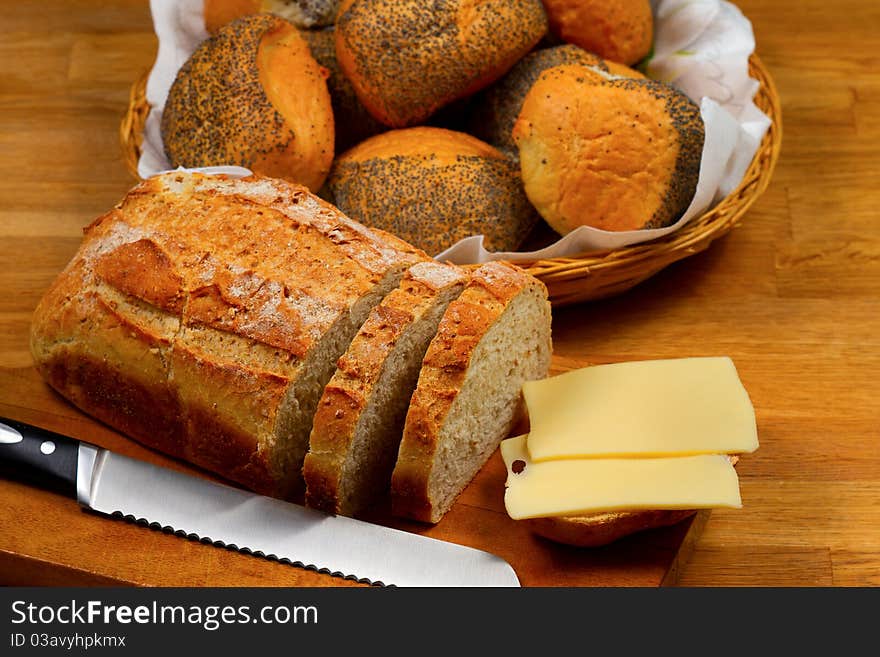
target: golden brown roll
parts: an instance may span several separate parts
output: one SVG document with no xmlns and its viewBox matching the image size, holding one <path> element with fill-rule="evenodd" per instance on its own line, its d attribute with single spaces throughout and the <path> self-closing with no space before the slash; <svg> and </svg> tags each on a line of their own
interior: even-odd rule
<svg viewBox="0 0 880 657">
<path fill-rule="evenodd" d="M 653 44 L 654 28 L 653 17 L 649 0 L 542 0 L 549 20 L 551 34 L 563 41 L 577 45 L 606 59 L 629 65 L 635 64 L 649 54 Z"/>
<path fill-rule="evenodd" d="M 540 0 L 448 0 L 439 4 L 422 0 L 344 0 L 337 18 L 336 29 L 336 46 L 339 63 L 363 103 L 376 118 L 391 127 L 404 127 L 423 122 L 440 108 L 455 100 L 476 92 L 500 77 L 537 44 L 547 31 L 547 20 Z"/>
<path fill-rule="evenodd" d="M 334 156 L 334 122 L 330 96 L 326 85 L 327 71 L 317 63 L 310 53 L 308 45 L 294 26 L 285 20 L 269 14 L 244 16 L 221 28 L 217 34 L 203 42 L 181 68 L 170 90 L 161 121 L 161 129 L 165 150 L 172 166 L 197 167 L 217 165 L 241 165 L 259 174 L 291 180 L 318 191 L 326 177 Z"/>
<path fill-rule="evenodd" d="M 527 93 L 543 72 L 549 68 L 563 64 L 578 63 L 608 72 L 608 67 L 603 59 L 574 45 L 562 45 L 537 50 L 525 56 L 502 78 L 479 94 L 470 124 L 472 133 L 510 155 L 517 158 L 518 154 L 511 133 Z"/>
<path fill-rule="evenodd" d="M 330 93 L 334 117 L 335 133 L 335 151 L 340 153 L 368 138 L 389 129 L 371 115 L 358 98 L 353 87 L 338 65 L 335 49 L 335 31 L 332 26 L 321 30 L 303 30 L 302 34 L 308 43 L 312 55 L 318 63 L 329 71 L 327 85 Z"/>
<path fill-rule="evenodd" d="M 515 251 L 540 218 L 525 196 L 516 164 L 496 149 L 468 134 L 434 127 L 419 127 L 391 130 L 371 138 L 338 157 L 327 180 L 323 195 L 352 219 L 390 232 L 434 256 L 464 237 L 481 234 L 485 236 L 484 246 L 491 251 Z"/>
<path fill-rule="evenodd" d="M 528 93 L 512 134 L 519 149 L 521 172 L 527 196 L 546 221 L 562 236 L 583 224 L 614 232 L 666 226 L 676 222 L 692 200 L 698 179 L 705 131 L 698 106 L 682 93 L 671 86 L 653 80 L 621 78 L 597 81 L 588 69 L 578 65 L 564 65 L 546 70 Z"/>
<path fill-rule="evenodd" d="M 216 33 L 221 27 L 242 16 L 259 13 L 271 13 L 286 19 L 299 28 L 319 28 L 333 24 L 341 0 L 204 0 L 204 14 L 206 30 L 211 34 Z"/>
</svg>

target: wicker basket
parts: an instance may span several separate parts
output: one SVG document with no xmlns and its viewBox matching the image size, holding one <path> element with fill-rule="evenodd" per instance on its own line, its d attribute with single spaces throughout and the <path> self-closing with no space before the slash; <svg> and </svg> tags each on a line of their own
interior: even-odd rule
<svg viewBox="0 0 880 657">
<path fill-rule="evenodd" d="M 671 234 L 648 242 L 612 250 L 587 252 L 577 257 L 556 258 L 516 263 L 547 284 L 553 306 L 559 306 L 607 297 L 624 292 L 672 263 L 704 250 L 716 239 L 724 235 L 738 224 L 751 205 L 764 191 L 769 183 L 780 151 L 782 136 L 781 113 L 778 94 L 771 78 L 757 56 L 750 58 L 750 75 L 760 83 L 754 102 L 772 121 L 742 181 L 736 189 L 712 209 Z M 130 171 L 136 178 L 144 125 L 149 109 L 145 96 L 147 71 L 132 86 L 128 108 L 120 127 L 120 139 L 125 159 Z"/>
</svg>

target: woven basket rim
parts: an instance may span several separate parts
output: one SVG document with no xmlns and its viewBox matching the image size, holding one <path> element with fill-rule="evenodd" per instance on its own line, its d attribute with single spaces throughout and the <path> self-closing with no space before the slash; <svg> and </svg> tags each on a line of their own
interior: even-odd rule
<svg viewBox="0 0 880 657">
<path fill-rule="evenodd" d="M 749 74 L 760 83 L 753 102 L 770 118 L 770 125 L 742 180 L 734 190 L 713 207 L 672 233 L 652 240 L 615 249 L 593 250 L 571 256 L 529 260 L 517 260 L 515 264 L 542 280 L 547 286 L 554 306 L 610 296 L 626 290 L 674 262 L 703 250 L 738 224 L 746 212 L 769 185 L 781 149 L 782 129 L 780 100 L 774 82 L 756 53 L 749 58 Z M 120 126 L 120 141 L 127 168 L 136 179 L 140 180 L 138 169 L 145 121 L 150 110 L 145 93 L 150 70 L 146 70 L 132 84 L 128 106 Z"/>
</svg>

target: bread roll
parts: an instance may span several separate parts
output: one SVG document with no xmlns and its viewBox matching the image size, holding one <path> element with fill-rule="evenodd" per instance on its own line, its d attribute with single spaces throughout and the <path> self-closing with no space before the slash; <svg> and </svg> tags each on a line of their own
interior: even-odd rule
<svg viewBox="0 0 880 657">
<path fill-rule="evenodd" d="M 320 30 L 303 30 L 302 34 L 308 43 L 312 55 L 318 63 L 328 71 L 327 86 L 330 93 L 333 111 L 335 132 L 335 149 L 337 154 L 341 153 L 368 138 L 389 129 L 371 115 L 358 98 L 351 83 L 338 65 L 335 48 L 335 28 L 330 27 Z"/>
<path fill-rule="evenodd" d="M 258 177 L 240 180 L 175 172 L 147 179 L 87 229 L 80 250 L 38 304 L 31 328 L 31 350 L 38 371 L 53 388 L 87 413 L 148 446 L 190 462 L 260 493 L 281 497 L 299 495 L 302 487 L 301 468 L 317 402 L 340 357 L 370 311 L 397 285 L 408 267 L 428 257 L 390 235 L 378 234 L 356 224 L 300 186 Z"/>
<path fill-rule="evenodd" d="M 450 0 L 440 3 L 421 0 L 346 0 L 341 6 L 336 25 L 336 48 L 340 66 L 350 80 L 363 103 L 378 120 L 391 127 L 408 127 L 423 122 L 440 108 L 455 100 L 472 94 L 500 77 L 537 44 L 547 31 L 547 22 L 540 0 Z"/>
<path fill-rule="evenodd" d="M 197 167 L 216 165 L 241 165 L 259 174 L 287 179 L 317 191 L 324 182 L 334 156 L 334 122 L 330 96 L 326 84 L 327 71 L 311 57 L 308 45 L 295 27 L 285 20 L 269 14 L 244 16 L 226 25 L 199 46 L 179 71 L 171 87 L 161 120 L 161 129 L 165 150 L 172 166 Z"/>
<path fill-rule="evenodd" d="M 517 165 L 493 147 L 467 134 L 433 127 L 415 127 L 389 131 L 369 139 L 338 157 L 327 180 L 323 195 L 353 219 L 390 232 L 433 255 L 438 254 L 462 238 L 474 235 L 485 235 L 485 248 L 496 251 L 514 251 L 540 219 L 525 196 Z"/>
<path fill-rule="evenodd" d="M 646 79 L 646 76 L 641 72 L 624 64 L 610 60 L 603 60 L 608 71 L 612 76 L 639 79 Z"/>
<path fill-rule="evenodd" d="M 436 336 L 429 345 L 410 405 L 391 485 L 392 511 L 395 515 L 429 523 L 439 522 L 463 490 L 500 444 L 523 413 L 522 387 L 523 381 L 545 377 L 548 372 L 552 350 L 550 305 L 545 284 L 515 266 L 500 262 L 491 262 L 474 269 L 468 288 L 446 309 Z"/>
<path fill-rule="evenodd" d="M 681 92 L 668 85 L 648 79 L 597 79 L 592 70 L 578 65 L 563 65 L 546 70 L 528 92 L 512 134 L 520 155 L 521 174 L 528 197 L 546 221 L 562 236 L 583 224 L 613 232 L 666 226 L 675 222 L 692 201 L 698 179 L 705 133 L 699 107 Z"/>
<path fill-rule="evenodd" d="M 462 291 L 468 279 L 467 270 L 435 262 L 424 262 L 411 266 L 398 288 L 393 291 L 374 309 L 338 363 L 337 371 L 325 388 L 317 411 L 303 470 L 306 486 L 305 502 L 308 506 L 337 514 L 356 515 L 373 502 L 388 493 L 410 399 L 416 384 L 425 352 L 447 307 Z"/>
<path fill-rule="evenodd" d="M 242 16 L 260 13 L 271 13 L 287 20 L 298 28 L 318 28 L 332 25 L 341 0 L 204 0 L 204 16 L 206 30 L 213 35 L 223 26 Z"/>
<path fill-rule="evenodd" d="M 470 124 L 471 131 L 478 137 L 495 146 L 505 153 L 517 158 L 518 152 L 511 134 L 515 122 L 521 110 L 523 102 L 528 92 L 544 70 L 561 64 L 578 63 L 608 72 L 608 67 L 603 59 L 574 45 L 563 45 L 537 50 L 527 55 L 521 60 L 501 79 L 479 94 L 475 101 L 476 105 Z"/>
<path fill-rule="evenodd" d="M 548 16 L 551 34 L 563 41 L 577 45 L 606 59 L 632 66 L 650 53 L 653 44 L 654 28 L 653 17 L 649 0 L 542 0 Z"/>
</svg>

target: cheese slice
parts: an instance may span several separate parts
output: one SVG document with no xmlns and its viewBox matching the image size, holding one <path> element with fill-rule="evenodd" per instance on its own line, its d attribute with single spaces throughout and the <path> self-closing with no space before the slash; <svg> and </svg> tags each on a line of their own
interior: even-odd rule
<svg viewBox="0 0 880 657">
<path fill-rule="evenodd" d="M 545 379 L 524 383 L 523 392 L 530 420 L 529 453 L 533 461 L 570 458 L 611 457 L 651 457 L 702 454 L 732 454 L 753 452 L 759 446 L 753 406 L 731 359 L 726 357 L 704 357 L 628 362 L 588 367 Z"/>
<path fill-rule="evenodd" d="M 507 512 L 515 520 L 544 517 L 586 515 L 599 512 L 674 509 L 741 508 L 742 504 L 737 473 L 725 455 L 703 455 L 661 458 L 593 459 L 566 459 L 536 463 L 529 458 L 526 435 L 502 440 L 501 453 L 508 470 L 504 500 Z"/>
</svg>

